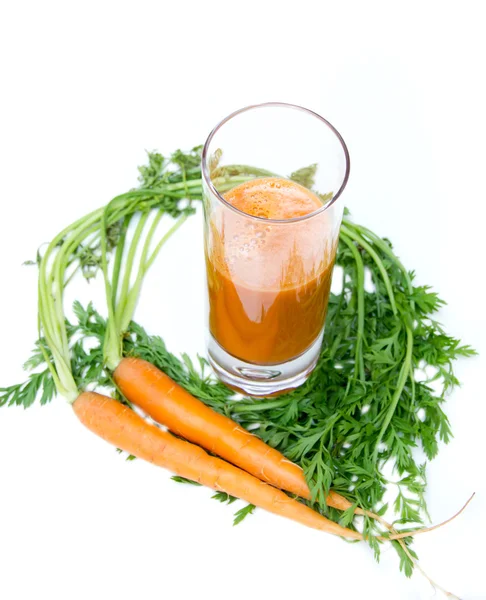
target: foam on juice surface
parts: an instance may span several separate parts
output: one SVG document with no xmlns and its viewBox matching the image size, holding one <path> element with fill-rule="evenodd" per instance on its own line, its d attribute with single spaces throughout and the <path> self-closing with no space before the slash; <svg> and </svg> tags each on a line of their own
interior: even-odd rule
<svg viewBox="0 0 486 600">
<path fill-rule="evenodd" d="M 321 200 L 314 194 L 296 182 L 279 178 L 263 178 L 253 180 L 239 185 L 225 194 L 225 200 L 243 212 L 250 215 L 269 219 L 286 220 L 306 215 L 313 212 L 322 206 Z"/>
</svg>

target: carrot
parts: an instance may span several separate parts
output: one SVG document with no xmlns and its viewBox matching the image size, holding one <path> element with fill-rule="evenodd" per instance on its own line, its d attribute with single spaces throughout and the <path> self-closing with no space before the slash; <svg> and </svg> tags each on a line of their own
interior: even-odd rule
<svg viewBox="0 0 486 600">
<path fill-rule="evenodd" d="M 93 432 L 105 440 L 137 457 L 184 477 L 218 491 L 223 491 L 273 513 L 290 519 L 309 527 L 344 537 L 358 540 L 362 539 L 362 535 L 327 519 L 307 506 L 291 498 L 283 492 L 263 482 L 246 472 L 216 457 L 210 456 L 200 447 L 179 439 L 147 422 L 128 407 L 111 398 L 92 392 L 82 392 L 73 403 L 74 412 L 82 423 Z"/>
<path fill-rule="evenodd" d="M 259 479 L 279 488 L 306 499 L 311 499 L 311 493 L 301 468 L 229 418 L 218 413 L 190 394 L 155 366 L 139 358 L 128 357 L 121 360 L 114 372 L 115 382 L 125 397 L 156 421 L 166 426 L 173 432 L 238 466 Z M 352 505 L 347 499 L 331 490 L 326 500 L 327 504 L 340 510 L 345 510 Z"/>
</svg>

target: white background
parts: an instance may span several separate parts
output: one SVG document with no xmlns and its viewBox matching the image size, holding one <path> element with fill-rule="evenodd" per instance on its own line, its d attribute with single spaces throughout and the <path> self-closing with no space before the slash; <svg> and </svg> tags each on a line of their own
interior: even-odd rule
<svg viewBox="0 0 486 600">
<path fill-rule="evenodd" d="M 231 111 L 249 103 L 272 100 L 298 103 L 320 112 L 338 127 L 349 145 L 352 161 L 351 178 L 344 199 L 358 221 L 391 238 L 406 266 L 416 269 L 418 282 L 432 285 L 449 303 L 440 316 L 448 331 L 477 348 L 483 356 L 456 365 L 463 384 L 446 405 L 456 437 L 430 466 L 427 499 L 435 523 L 453 514 L 474 490 L 478 494 L 464 515 L 445 528 L 421 537 L 415 544 L 425 569 L 445 587 L 466 599 L 485 598 L 484 553 L 486 494 L 484 460 L 485 386 L 484 179 L 486 98 L 483 90 L 485 49 L 482 2 L 261 2 L 5 2 L 0 15 L 1 90 L 0 137 L 1 214 L 0 225 L 1 294 L 0 386 L 23 379 L 21 367 L 36 337 L 36 269 L 19 266 L 66 224 L 136 184 L 136 166 L 144 162 L 144 149 L 172 150 L 201 143 L 213 125 Z M 7 600 L 245 598 L 423 599 L 435 594 L 418 574 L 409 581 L 399 573 L 395 552 L 386 550 L 378 566 L 365 546 L 350 544 L 261 512 L 237 528 L 231 527 L 233 507 L 223 508 L 209 498 L 210 492 L 172 484 L 167 473 L 140 462 L 125 463 L 114 450 L 79 425 L 64 400 L 58 399 L 46 408 L 0 410 L 0 599 Z M 200 213 L 168 245 L 147 281 L 136 319 L 165 338 L 172 351 L 203 351 L 203 271 Z M 103 298 L 96 284 L 74 290 L 73 296 Z"/>
</svg>

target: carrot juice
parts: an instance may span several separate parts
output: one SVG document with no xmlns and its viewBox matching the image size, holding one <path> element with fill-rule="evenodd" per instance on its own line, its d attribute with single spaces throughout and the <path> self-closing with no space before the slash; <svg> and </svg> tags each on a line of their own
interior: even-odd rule
<svg viewBox="0 0 486 600">
<path fill-rule="evenodd" d="M 323 330 L 331 282 L 337 235 L 326 211 L 306 218 L 323 206 L 320 197 L 294 181 L 273 177 L 265 177 L 242 183 L 224 194 L 225 201 L 237 210 L 225 209 L 213 214 L 209 223 L 206 250 L 209 302 L 209 330 L 216 342 L 229 354 L 248 363 L 263 365 L 274 365 L 292 360 L 304 353 L 319 337 Z"/>
</svg>

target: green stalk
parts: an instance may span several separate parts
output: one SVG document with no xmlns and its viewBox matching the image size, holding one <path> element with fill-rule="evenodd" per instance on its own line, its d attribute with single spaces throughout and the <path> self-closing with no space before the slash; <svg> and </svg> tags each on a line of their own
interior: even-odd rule
<svg viewBox="0 0 486 600">
<path fill-rule="evenodd" d="M 79 219 L 59 233 L 50 243 L 41 261 L 39 276 L 40 297 L 43 296 L 44 304 L 42 323 L 43 329 L 49 330 L 52 343 L 62 346 L 62 351 L 65 357 L 69 356 L 67 337 L 64 322 L 63 299 L 63 291 L 66 284 L 64 276 L 72 251 L 77 248 L 85 238 L 97 229 L 96 224 L 105 209 L 100 208 Z M 63 242 L 61 248 L 57 251 L 51 270 L 47 274 L 47 267 L 53 251 Z M 131 197 L 132 191 L 114 198 L 111 203 L 119 203 L 120 200 Z M 70 234 L 69 242 L 63 239 Z M 143 191 L 145 196 L 148 191 Z"/>
<path fill-rule="evenodd" d="M 77 236 L 71 240 L 69 248 L 63 246 L 63 256 L 67 259 L 63 266 L 66 269 L 70 263 L 72 254 L 83 242 L 87 237 L 93 234 L 97 234 L 94 239 L 99 236 L 99 227 L 97 222 L 101 217 L 103 209 L 107 211 L 106 224 L 107 222 L 107 228 L 123 218 L 128 219 L 137 210 L 137 206 L 140 201 L 136 199 L 121 207 L 116 208 L 112 214 L 108 208 L 96 210 L 96 221 L 91 225 L 89 229 L 85 228 L 80 230 Z M 122 261 L 122 251 L 125 243 L 126 231 L 123 231 L 117 248 L 118 261 Z M 145 202 L 147 209 L 159 201 L 158 197 Z M 76 271 L 69 276 L 69 279 L 64 281 L 64 288 L 71 279 Z M 118 251 L 121 244 L 122 250 Z M 112 201 L 107 207 L 111 207 Z M 117 201 L 120 197 L 115 198 Z"/>
<path fill-rule="evenodd" d="M 347 227 L 350 227 L 356 231 L 361 233 L 364 237 L 368 237 L 370 241 L 371 241 L 398 266 L 404 275 L 407 285 L 409 294 L 413 294 L 413 285 L 409 273 L 387 243 L 383 239 L 367 228 L 363 226 L 355 224 L 345 219 L 343 222 Z"/>
<path fill-rule="evenodd" d="M 128 292 L 122 314 L 120 316 L 120 321 L 118 327 L 118 335 L 121 336 L 127 330 L 134 313 L 140 292 L 142 282 L 147 270 L 145 266 L 147 259 L 147 255 L 156 229 L 163 215 L 163 211 L 159 211 L 153 221 L 145 240 L 142 250 L 137 276 L 133 286 Z"/>
<path fill-rule="evenodd" d="M 127 254 L 125 271 L 120 292 L 119 301 L 115 311 L 116 326 L 118 331 L 121 331 L 120 326 L 125 307 L 125 306 L 130 285 L 130 280 L 137 247 L 145 224 L 149 215 L 149 211 L 145 211 L 141 216 L 138 222 Z"/>
<path fill-rule="evenodd" d="M 355 352 L 355 366 L 354 377 L 355 379 L 359 370 L 359 379 L 364 382 L 365 378 L 364 362 L 362 350 L 364 331 L 365 305 L 364 290 L 364 268 L 363 261 L 356 246 L 346 234 L 341 233 L 340 238 L 348 247 L 353 255 L 356 263 L 357 281 L 356 289 L 357 297 L 357 318 L 358 322 Z"/>
<path fill-rule="evenodd" d="M 103 213 L 101 224 L 101 250 L 102 270 L 105 287 L 105 293 L 107 302 L 108 312 L 107 329 L 105 337 L 103 350 L 106 362 L 111 364 L 115 363 L 118 364 L 122 351 L 121 347 L 122 343 L 121 336 L 117 336 L 115 312 L 116 303 L 112 301 L 113 295 L 112 286 L 108 274 L 107 247 L 107 236 L 106 209 Z"/>
<path fill-rule="evenodd" d="M 389 425 L 392 419 L 409 374 L 412 362 L 413 336 L 411 329 L 407 326 L 406 330 L 407 338 L 407 343 L 406 356 L 401 368 L 396 388 L 390 405 L 386 414 L 376 442 L 373 454 L 373 461 L 376 462 L 378 455 L 378 448 Z"/>
<path fill-rule="evenodd" d="M 121 263 L 124 251 L 127 231 L 130 220 L 130 216 L 125 216 L 122 228 L 121 236 L 117 245 L 114 263 L 112 279 L 112 295 L 111 302 L 113 307 L 116 306 L 117 295 L 119 278 L 120 274 L 121 267 Z M 106 231 L 105 233 L 105 252 L 106 250 Z M 103 256 L 103 249 L 102 251 L 102 258 Z"/>
<path fill-rule="evenodd" d="M 70 365 L 65 356 L 59 348 L 59 342 L 53 336 L 50 328 L 43 327 L 42 331 L 45 339 L 52 353 L 54 364 L 51 362 L 44 347 L 40 345 L 43 355 L 53 376 L 57 390 L 71 402 L 77 397 L 77 388 L 71 374 Z M 50 312 L 46 305 L 45 292 L 40 284 L 39 289 L 38 317 L 39 319 L 39 339 L 42 335 L 41 330 L 42 323 L 45 323 Z"/>
<path fill-rule="evenodd" d="M 176 222 L 162 238 L 159 242 L 148 260 L 143 267 L 145 273 L 151 267 L 162 247 L 165 243 L 182 225 L 187 219 L 189 215 L 185 214 L 179 218 Z"/>
<path fill-rule="evenodd" d="M 58 326 L 61 338 L 59 342 L 63 345 L 64 356 L 69 357 L 69 350 L 68 339 L 64 321 L 63 299 L 65 284 L 65 273 L 72 253 L 76 250 L 79 245 L 78 238 L 84 239 L 90 234 L 86 232 L 93 231 L 97 226 L 98 219 L 94 216 L 72 231 L 55 256 L 52 268 L 52 281 L 54 289 L 53 293 L 54 297 L 54 304 Z"/>
<path fill-rule="evenodd" d="M 330 349 L 329 353 L 330 359 L 334 359 L 336 353 L 339 347 L 342 340 L 342 339 L 341 335 L 337 335 Z"/>
<path fill-rule="evenodd" d="M 261 412 L 278 408 L 282 408 L 289 404 L 291 399 L 286 395 L 285 397 L 274 399 L 276 400 L 261 401 L 259 400 L 253 403 L 249 403 L 237 402 L 231 407 L 231 412 L 239 414 L 250 412 Z"/>
<path fill-rule="evenodd" d="M 45 349 L 44 344 L 41 343 L 39 346 L 41 350 L 44 360 L 50 372 L 54 382 L 56 388 L 58 392 L 63 394 L 64 396 L 68 398 L 68 401 L 73 401 L 70 399 L 74 396 L 75 392 L 77 397 L 77 389 L 75 384 L 73 380 L 74 386 L 72 390 L 71 390 L 64 386 L 59 377 L 55 367 L 52 362 Z M 40 340 L 42 336 L 41 326 L 41 322 L 40 313 L 38 315 L 38 335 Z"/>
<path fill-rule="evenodd" d="M 197 179 L 194 179 L 177 183 L 169 184 L 165 184 L 163 189 L 161 191 L 165 194 L 168 192 L 179 190 L 181 189 L 186 190 L 187 188 L 191 188 L 201 186 L 202 182 L 201 178 Z M 157 193 L 160 188 L 155 188 L 149 191 L 153 192 Z"/>
<path fill-rule="evenodd" d="M 50 334 L 52 340 L 56 345 L 61 343 L 61 337 L 54 319 L 55 315 L 55 311 L 53 307 L 53 301 L 51 287 L 48 283 L 50 276 L 47 271 L 47 266 L 52 252 L 56 246 L 55 240 L 53 240 L 42 257 L 39 268 L 38 291 L 39 313 L 41 317 L 42 328 Z"/>
<path fill-rule="evenodd" d="M 339 294 L 339 299 L 337 308 L 335 314 L 339 317 L 340 313 L 342 309 L 343 302 L 345 295 L 345 283 L 346 277 L 343 269 L 342 278 L 342 290 L 340 296 Z M 338 350 L 342 340 L 342 334 L 338 334 L 335 339 L 330 349 L 329 354 L 330 359 L 333 360 Z"/>
<path fill-rule="evenodd" d="M 48 273 L 47 269 L 52 253 L 58 246 L 72 229 L 77 228 L 100 212 L 98 209 L 79 219 L 56 235 L 49 245 L 41 260 L 39 271 L 39 298 L 43 297 L 44 305 L 41 323 L 43 327 L 47 327 L 51 336 L 51 339 L 57 343 L 61 343 L 63 338 L 60 327 L 59 322 L 56 323 L 55 318 L 56 311 L 53 297 L 52 296 L 52 288 L 53 276 L 52 272 Z M 62 322 L 61 328 L 64 323 Z"/>
<path fill-rule="evenodd" d="M 388 274 L 379 256 L 370 244 L 360 235 L 355 231 L 349 228 L 343 223 L 340 231 L 355 241 L 367 251 L 374 261 L 378 268 L 383 279 L 390 301 L 393 312 L 396 316 L 397 310 L 393 291 Z"/>
<path fill-rule="evenodd" d="M 142 206 L 149 208 L 159 202 L 161 195 L 171 195 L 181 188 L 180 184 L 169 185 L 175 192 L 164 188 L 157 190 L 144 189 L 134 190 L 116 197 L 107 206 L 93 211 L 77 220 L 56 235 L 41 258 L 39 269 L 38 292 L 39 337 L 43 336 L 52 354 L 52 362 L 45 348 L 40 346 L 58 392 L 66 397 L 72 403 L 79 394 L 72 374 L 71 359 L 63 307 L 64 289 L 76 270 L 66 278 L 66 271 L 73 261 L 73 256 L 78 248 L 89 236 L 97 233 L 102 221 L 105 228 L 100 242 L 104 248 L 105 263 L 103 267 L 107 270 L 106 254 L 107 250 L 106 229 L 121 218 L 127 217 Z M 194 182 L 187 182 L 182 185 L 197 188 L 202 182 L 198 180 Z M 122 259 L 122 251 L 118 250 L 119 263 Z"/>
<path fill-rule="evenodd" d="M 367 228 L 363 226 L 352 223 L 346 220 L 346 224 L 355 230 L 359 231 L 377 246 L 401 271 L 404 276 L 410 298 L 410 305 L 413 312 L 415 309 L 415 302 L 413 299 L 413 286 L 411 278 L 408 272 L 397 256 L 393 252 L 389 245 L 381 238 L 376 234 Z M 412 389 L 412 397 L 411 404 L 414 405 L 415 401 L 415 382 L 413 368 L 413 364 L 411 364 L 409 373 Z"/>
<path fill-rule="evenodd" d="M 63 346 L 63 357 L 69 357 L 69 351 L 66 330 L 64 324 L 63 299 L 63 291 L 66 284 L 64 277 L 65 272 L 70 262 L 72 255 L 87 237 L 99 230 L 100 216 L 103 223 L 101 242 L 102 246 L 107 244 L 106 233 L 108 227 L 119 220 L 121 216 L 128 218 L 127 213 L 133 212 L 139 201 L 133 195 L 139 198 L 147 195 L 151 191 L 142 190 L 138 194 L 129 193 L 115 197 L 104 209 L 99 209 L 73 225 L 68 237 L 57 252 L 52 268 L 52 274 L 48 283 L 54 283 L 54 303 L 51 303 L 51 312 L 55 311 L 57 317 L 56 330 L 59 334 L 56 341 Z M 119 250 L 124 244 L 120 244 L 117 250 L 120 262 L 123 248 Z M 117 207 L 121 200 L 129 201 L 126 206 Z"/>
<path fill-rule="evenodd" d="M 187 219 L 187 214 L 180 217 L 167 233 L 161 239 L 149 259 L 146 258 L 153 232 L 149 235 L 145 244 L 137 278 L 133 287 L 128 294 L 121 321 L 119 325 L 119 333 L 122 334 L 127 330 L 132 319 L 140 293 L 142 283 L 146 273 L 154 261 L 164 244 Z"/>
<path fill-rule="evenodd" d="M 48 249 L 41 262 L 39 273 L 38 296 L 38 304 L 39 338 L 42 335 L 41 330 L 51 351 L 54 364 L 50 361 L 46 351 L 42 344 L 40 346 L 54 380 L 58 392 L 65 396 L 69 402 L 73 402 L 77 396 L 77 387 L 72 376 L 69 356 L 66 352 L 62 340 L 61 329 L 65 327 L 63 322 L 61 326 L 56 320 L 56 307 L 52 296 L 46 285 L 50 278 L 47 273 L 47 269 L 46 265 L 52 250 Z"/>
</svg>

